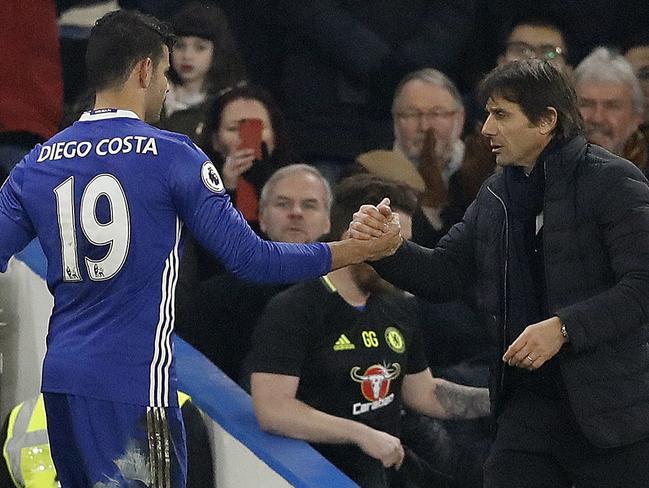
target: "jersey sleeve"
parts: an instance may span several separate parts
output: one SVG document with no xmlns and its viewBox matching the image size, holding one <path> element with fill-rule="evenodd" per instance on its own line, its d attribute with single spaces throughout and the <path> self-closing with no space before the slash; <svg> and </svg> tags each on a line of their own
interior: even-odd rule
<svg viewBox="0 0 649 488">
<path fill-rule="evenodd" d="M 409 336 L 409 344 L 407 344 L 408 355 L 407 370 L 406 374 L 414 374 L 422 372 L 429 366 L 424 349 L 424 340 L 420 331 L 413 327 Z"/>
<path fill-rule="evenodd" d="M 248 361 L 250 372 L 258 372 L 280 374 L 300 377 L 303 365 L 308 352 L 307 347 L 311 341 L 309 333 L 311 328 L 304 325 L 314 322 L 308 311 L 309 307 L 304 302 L 293 295 L 293 287 L 271 299 L 260 318 L 252 337 L 252 348 Z"/>
<path fill-rule="evenodd" d="M 289 283 L 322 276 L 331 270 L 331 251 L 325 243 L 295 244 L 271 242 L 259 238 L 249 226 L 243 217 L 233 206 L 214 165 L 201 150 L 187 142 L 181 155 L 170 168 L 169 181 L 171 193 L 178 213 L 186 226 L 201 245 L 222 261 L 227 269 L 240 278 L 262 283 Z"/>
<path fill-rule="evenodd" d="M 25 158 L 14 169 L 0 190 L 0 272 L 6 271 L 8 260 L 16 253 L 23 249 L 35 236 L 35 231 L 33 225 L 22 204 L 22 190 L 26 167 Z"/>
</svg>

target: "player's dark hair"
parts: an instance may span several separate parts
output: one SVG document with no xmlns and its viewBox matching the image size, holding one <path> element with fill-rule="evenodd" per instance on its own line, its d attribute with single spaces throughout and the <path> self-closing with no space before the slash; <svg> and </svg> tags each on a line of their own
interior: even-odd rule
<svg viewBox="0 0 649 488">
<path fill-rule="evenodd" d="M 98 20 L 92 29 L 88 42 L 86 54 L 86 65 L 89 86 L 96 91 L 121 85 L 126 81 L 136 63 L 148 57 L 152 60 L 154 67 L 161 61 L 164 45 L 172 49 L 175 39 L 168 26 L 151 15 L 146 15 L 135 11 L 119 10 L 108 13 Z"/>
<path fill-rule="evenodd" d="M 328 237 L 332 240 L 340 239 L 342 235 L 347 229 L 353 215 L 361 205 L 368 204 L 377 205 L 385 197 L 390 198 L 392 210 L 412 215 L 417 207 L 417 197 L 413 189 L 404 183 L 388 180 L 366 173 L 360 173 L 341 180 L 334 188 L 334 199 L 331 212 L 331 230 Z"/>
<path fill-rule="evenodd" d="M 548 108 L 553 107 L 557 113 L 557 123 L 553 133 L 556 140 L 567 140 L 583 132 L 583 120 L 578 109 L 576 93 L 573 84 L 565 74 L 544 60 L 520 60 L 503 65 L 494 69 L 483 78 L 479 85 L 478 90 L 479 97 L 483 104 L 491 97 L 500 97 L 510 102 L 518 104 L 525 115 L 533 124 L 538 125 L 548 114 Z"/>
</svg>

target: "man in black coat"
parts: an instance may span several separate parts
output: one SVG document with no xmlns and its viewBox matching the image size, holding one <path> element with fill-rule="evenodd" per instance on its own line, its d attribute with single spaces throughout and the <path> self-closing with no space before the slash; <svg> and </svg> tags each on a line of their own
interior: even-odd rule
<svg viewBox="0 0 649 488">
<path fill-rule="evenodd" d="M 405 241 L 395 254 L 375 264 L 381 275 L 396 285 L 429 299 L 448 300 L 469 284 L 476 283 L 478 305 L 495 343 L 490 382 L 492 409 L 498 423 L 496 440 L 485 468 L 485 487 L 649 487 L 649 358 L 646 335 L 649 318 L 649 187 L 643 174 L 631 163 L 585 141 L 574 89 L 565 76 L 545 61 L 529 60 L 500 66 L 486 76 L 479 86 L 489 114 L 482 129 L 502 170 L 487 181 L 463 218 L 432 251 Z M 353 238 L 381 237 L 386 219 L 394 217 L 384 201 L 377 207 L 363 205 L 350 226 Z"/>
</svg>

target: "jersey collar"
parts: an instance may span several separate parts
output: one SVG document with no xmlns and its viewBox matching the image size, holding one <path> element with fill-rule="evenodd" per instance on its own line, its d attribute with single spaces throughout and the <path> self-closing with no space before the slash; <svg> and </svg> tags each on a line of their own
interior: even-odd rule
<svg viewBox="0 0 649 488">
<path fill-rule="evenodd" d="M 106 108 L 88 111 L 87 111 L 82 114 L 79 121 L 93 121 L 110 119 L 117 118 L 126 118 L 139 119 L 138 115 L 132 111 L 128 110 Z"/>
</svg>

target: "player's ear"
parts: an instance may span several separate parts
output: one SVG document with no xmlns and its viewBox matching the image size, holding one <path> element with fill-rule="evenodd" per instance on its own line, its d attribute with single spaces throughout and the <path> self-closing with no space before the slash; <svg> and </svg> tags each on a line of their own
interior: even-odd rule
<svg viewBox="0 0 649 488">
<path fill-rule="evenodd" d="M 558 119 L 558 115 L 557 111 L 554 107 L 548 106 L 546 112 L 542 117 L 539 126 L 541 133 L 545 135 L 551 133 L 556 127 Z"/>
<path fill-rule="evenodd" d="M 147 88 L 150 86 L 153 76 L 153 61 L 147 57 L 136 64 L 135 70 L 137 71 L 139 83 L 142 88 Z"/>
</svg>

